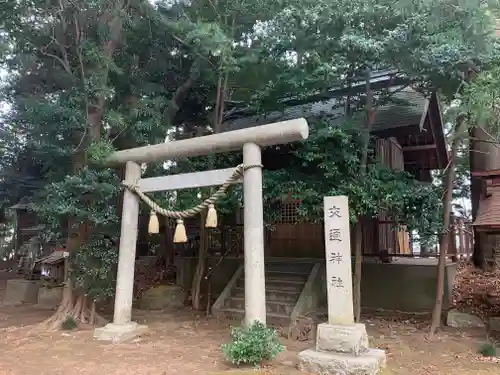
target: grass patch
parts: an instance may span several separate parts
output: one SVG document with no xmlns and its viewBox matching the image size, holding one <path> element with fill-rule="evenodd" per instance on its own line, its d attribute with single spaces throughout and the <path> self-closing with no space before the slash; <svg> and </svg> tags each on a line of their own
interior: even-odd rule
<svg viewBox="0 0 500 375">
<path fill-rule="evenodd" d="M 480 345 L 480 346 L 477 353 L 485 357 L 497 357 L 497 348 L 495 344 L 491 342 L 485 342 Z"/>
<path fill-rule="evenodd" d="M 73 330 L 77 328 L 78 325 L 77 324 L 74 318 L 70 316 L 69 316 L 65 318 L 65 319 L 61 324 L 61 329 L 67 331 Z"/>
</svg>

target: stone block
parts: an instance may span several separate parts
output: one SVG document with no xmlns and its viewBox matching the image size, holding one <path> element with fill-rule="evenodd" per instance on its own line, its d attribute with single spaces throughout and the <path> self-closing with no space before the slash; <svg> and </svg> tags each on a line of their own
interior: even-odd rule
<svg viewBox="0 0 500 375">
<path fill-rule="evenodd" d="M 182 287 L 175 285 L 158 285 L 147 290 L 143 295 L 140 300 L 139 305 L 140 309 L 151 310 L 175 308 L 180 308 L 184 306 L 185 295 Z"/>
<path fill-rule="evenodd" d="M 323 323 L 318 325 L 317 329 L 316 344 L 316 351 L 324 351 L 351 354 L 356 356 L 368 350 L 368 337 L 365 326 L 366 325 L 358 323 L 352 324 L 331 324 Z"/>
<path fill-rule="evenodd" d="M 325 352 L 321 352 L 310 349 L 300 352 L 298 356 L 299 362 L 298 366 L 299 370 L 306 372 L 327 375 L 375 375 L 380 373 L 381 369 L 385 367 L 386 363 L 386 356 L 384 350 L 374 349 L 370 349 L 358 356 L 343 353 Z"/>
<path fill-rule="evenodd" d="M 500 332 L 500 317 L 491 317 L 489 320 L 489 329 L 492 331 L 496 332 Z"/>
<path fill-rule="evenodd" d="M 98 340 L 105 341 L 109 341 L 113 343 L 120 343 L 131 340 L 135 338 L 143 335 L 147 333 L 148 327 L 144 325 L 140 325 L 135 322 L 131 322 L 127 324 L 116 324 L 110 323 L 103 327 L 95 329 L 93 337 Z"/>
<path fill-rule="evenodd" d="M 51 309 L 58 307 L 62 300 L 64 286 L 54 287 L 40 286 L 38 294 L 37 307 Z"/>
<path fill-rule="evenodd" d="M 39 285 L 38 281 L 33 280 L 15 279 L 10 279 L 12 280 L 7 280 L 5 293 L 3 303 L 7 305 L 13 305 L 26 303 L 31 304 L 37 304 Z"/>
<path fill-rule="evenodd" d="M 461 312 L 455 309 L 448 311 L 447 318 L 447 325 L 454 328 L 483 328 L 485 325 L 484 321 L 480 317 L 473 315 Z"/>
</svg>

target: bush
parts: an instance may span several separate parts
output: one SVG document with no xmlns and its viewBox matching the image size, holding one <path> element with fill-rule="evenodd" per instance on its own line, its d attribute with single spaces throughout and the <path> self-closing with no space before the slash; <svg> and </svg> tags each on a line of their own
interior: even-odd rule
<svg viewBox="0 0 500 375">
<path fill-rule="evenodd" d="M 482 344 L 481 343 L 480 349 L 479 347 L 478 353 L 485 357 L 496 357 L 497 355 L 497 349 L 495 344 L 491 342 L 486 342 Z"/>
<path fill-rule="evenodd" d="M 74 318 L 70 316 L 67 316 L 63 322 L 61 324 L 61 329 L 66 331 L 73 330 L 77 328 L 77 324 Z"/>
<path fill-rule="evenodd" d="M 256 321 L 251 325 L 247 327 L 233 327 L 231 331 L 232 342 L 222 345 L 222 350 L 227 359 L 236 365 L 247 364 L 254 366 L 259 365 L 262 361 L 272 359 L 278 354 L 284 350 L 283 345 L 278 341 L 276 333 L 274 329 L 268 328 L 260 322 Z"/>
</svg>

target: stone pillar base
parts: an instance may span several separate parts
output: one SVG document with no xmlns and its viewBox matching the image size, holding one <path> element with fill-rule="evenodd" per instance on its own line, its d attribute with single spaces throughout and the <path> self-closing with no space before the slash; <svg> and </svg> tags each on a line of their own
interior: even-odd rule
<svg viewBox="0 0 500 375">
<path fill-rule="evenodd" d="M 114 343 L 119 343 L 130 340 L 139 336 L 143 335 L 148 332 L 148 327 L 145 325 L 140 325 L 135 322 L 131 322 L 127 324 L 115 324 L 111 323 L 101 328 L 96 328 L 94 331 L 94 339 L 105 341 L 110 341 Z"/>
<path fill-rule="evenodd" d="M 299 370 L 313 373 L 319 373 L 327 375 L 374 375 L 379 373 L 381 368 L 385 367 L 386 361 L 386 356 L 383 350 L 368 348 L 368 337 L 364 324 L 328 324 L 324 323 L 319 325 L 317 331 L 316 348 L 303 351 L 298 355 L 299 359 Z"/>
<path fill-rule="evenodd" d="M 363 353 L 357 356 L 351 354 L 317 351 L 313 349 L 309 349 L 299 353 L 299 369 L 304 372 L 328 375 L 377 375 L 385 365 L 386 359 L 385 351 L 378 349 L 370 349 Z"/>
</svg>

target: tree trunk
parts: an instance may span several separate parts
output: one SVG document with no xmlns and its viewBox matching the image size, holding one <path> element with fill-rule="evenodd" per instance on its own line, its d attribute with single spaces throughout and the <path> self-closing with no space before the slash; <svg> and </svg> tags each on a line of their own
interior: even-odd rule
<svg viewBox="0 0 500 375">
<path fill-rule="evenodd" d="M 85 295 L 79 294 L 74 290 L 69 271 L 70 263 L 70 258 L 65 258 L 64 265 L 64 274 L 65 284 L 63 290 L 63 295 L 61 303 L 55 313 L 50 317 L 41 323 L 37 328 L 44 331 L 52 331 L 61 329 L 62 324 L 68 319 L 72 319 L 77 324 L 103 325 L 108 321 L 95 312 L 95 302 L 91 301 L 90 307 Z M 70 231 L 66 246 L 68 250 L 79 243 L 79 238 L 74 236 Z M 71 223 L 69 223 L 70 228 L 71 230 Z"/>
<path fill-rule="evenodd" d="M 192 289 L 192 305 L 194 309 L 201 309 L 201 285 L 205 271 L 208 252 L 208 237 L 207 229 L 205 226 L 207 212 L 206 210 L 201 214 L 200 231 L 200 242 L 197 267 L 193 280 Z M 219 133 L 222 129 L 222 123 L 225 98 L 227 90 L 227 84 L 228 78 L 226 73 L 224 78 L 220 72 L 216 93 L 216 100 L 214 113 L 212 122 L 214 125 L 214 133 Z M 208 169 L 212 169 L 214 165 L 212 157 L 209 157 Z M 207 300 L 208 305 L 211 301 Z M 209 310 L 209 306 L 207 306 L 207 311 Z M 202 134 L 198 134 L 199 137 Z M 214 192 L 212 188 L 211 192 Z"/>
<path fill-rule="evenodd" d="M 355 266 L 353 284 L 353 292 L 354 318 L 356 322 L 359 322 L 361 317 L 361 285 L 362 263 L 362 224 L 358 217 L 358 220 L 355 225 L 354 231 L 355 253 Z"/>
<path fill-rule="evenodd" d="M 203 308 L 201 304 L 201 290 L 202 280 L 205 273 L 206 263 L 208 253 L 207 248 L 208 243 L 207 238 L 207 228 L 205 228 L 205 223 L 207 210 L 204 210 L 201 215 L 200 220 L 200 234 L 199 247 L 198 260 L 195 272 L 193 279 L 192 288 L 192 305 L 193 309 L 200 310 Z"/>
<path fill-rule="evenodd" d="M 158 250 L 155 254 L 157 261 L 161 261 L 161 263 L 167 265 L 167 260 L 168 256 L 167 251 L 167 234 L 169 231 L 168 221 L 169 219 L 161 215 L 158 216 L 159 226 L 159 237 Z"/>
<path fill-rule="evenodd" d="M 469 155 L 470 171 L 473 172 L 485 170 L 484 155 L 480 155 L 481 147 L 479 140 L 481 135 L 479 128 L 474 127 L 469 130 Z M 484 246 L 483 236 L 479 233 L 475 227 L 473 227 L 474 235 L 474 240 L 472 260 L 474 267 L 485 270 L 485 258 L 483 244 Z M 478 210 L 481 191 L 481 179 L 471 177 L 471 213 L 473 222 L 476 219 Z"/>
<path fill-rule="evenodd" d="M 371 132 L 375 118 L 375 112 L 373 106 L 373 92 L 371 88 L 371 71 L 367 69 L 365 77 L 366 81 L 366 86 L 365 90 L 366 94 L 366 102 L 365 106 L 366 116 L 366 122 L 363 131 L 363 143 L 361 151 L 360 172 L 360 180 L 362 181 L 366 173 L 368 158 L 368 151 Z M 363 247 L 362 234 L 362 218 L 358 216 L 355 228 L 355 266 L 353 282 L 354 315 L 356 321 L 359 322 L 361 314 L 361 284 L 362 262 L 362 251 Z"/>
<path fill-rule="evenodd" d="M 174 266 L 175 264 L 175 248 L 173 245 L 173 234 L 171 230 L 171 228 L 169 224 L 169 220 L 167 218 L 166 223 L 166 230 L 165 234 L 166 248 L 166 265 L 167 267 Z"/>
<path fill-rule="evenodd" d="M 451 147 L 450 160 L 445 176 L 444 184 L 446 191 L 443 203 L 443 232 L 440 238 L 440 250 L 438 262 L 437 273 L 436 295 L 434 308 L 432 314 L 432 319 L 429 336 L 433 337 L 437 329 L 441 324 L 441 317 L 443 305 L 443 299 L 444 293 L 446 257 L 450 241 L 449 231 L 451 228 L 451 215 L 454 183 L 456 171 L 456 159 L 460 141 L 459 137 L 465 120 L 461 114 L 457 121 Z"/>
<path fill-rule="evenodd" d="M 39 328 L 50 330 L 60 329 L 63 322 L 71 317 L 76 323 L 91 324 L 98 324 L 106 322 L 95 311 L 95 301 L 91 302 L 90 306 L 85 295 L 74 289 L 69 272 L 70 258 L 65 259 L 65 284 L 62 301 L 56 313 L 41 324 Z M 89 144 L 100 140 L 102 127 L 102 123 L 106 102 L 105 96 L 99 95 L 93 98 L 88 98 L 85 94 L 85 102 L 87 123 L 85 131 L 79 137 L 78 145 L 75 151 L 73 163 L 73 172 L 76 173 L 87 165 L 87 158 L 86 151 Z M 112 8 L 105 10 L 100 19 L 101 26 L 108 26 L 110 33 L 109 39 L 105 40 L 101 47 L 101 51 L 107 61 L 111 60 L 118 44 L 122 31 L 124 17 L 122 13 L 126 11 L 128 6 L 124 0 L 113 3 Z M 90 228 L 88 223 L 81 223 L 75 229 L 71 217 L 68 222 L 68 236 L 66 244 L 66 249 L 69 253 L 87 240 Z M 87 86 L 83 57 L 79 54 L 81 68 L 80 75 L 83 87 Z M 100 74 L 104 83 L 107 82 L 109 68 L 106 64 L 96 69 L 101 69 Z M 79 30 L 81 35 L 84 30 Z M 77 39 L 77 43 L 82 42 Z"/>
</svg>

